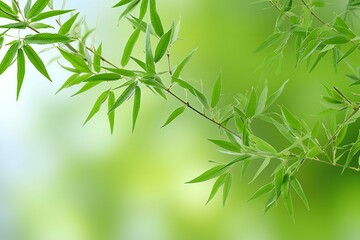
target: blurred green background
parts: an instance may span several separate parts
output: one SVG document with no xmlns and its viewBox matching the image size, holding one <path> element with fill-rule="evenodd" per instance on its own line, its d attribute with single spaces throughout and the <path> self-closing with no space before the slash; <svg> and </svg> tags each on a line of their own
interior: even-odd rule
<svg viewBox="0 0 360 240">
<path fill-rule="evenodd" d="M 360 202 L 359 173 L 345 172 L 341 177 L 339 169 L 316 163 L 308 163 L 299 175 L 310 202 L 311 211 L 307 211 L 298 198 L 294 199 L 296 224 L 292 222 L 281 203 L 264 216 L 263 211 L 264 198 L 247 202 L 252 193 L 270 179 L 263 177 L 249 185 L 251 174 L 243 178 L 235 177 L 227 206 L 223 209 L 220 195 L 206 207 L 205 203 L 211 188 L 211 182 L 194 185 L 183 184 L 211 166 L 206 160 L 225 160 L 205 138 L 215 138 L 219 136 L 216 128 L 188 111 L 166 129 L 159 129 L 171 111 L 180 104 L 170 99 L 166 102 L 150 93 L 145 94 L 136 131 L 131 135 L 131 103 L 117 112 L 115 134 L 110 137 L 105 110 L 84 127 L 80 127 L 100 92 L 96 90 L 71 99 L 72 90 L 53 96 L 67 75 L 54 64 L 49 68 L 56 83 L 48 83 L 33 68 L 28 68 L 20 102 L 15 103 L 16 81 L 14 67 L 0 78 L 0 239 L 13 240 L 196 240 L 202 239 L 213 240 L 286 240 L 290 239 L 345 240 L 359 239 Z M 277 13 L 266 5 L 254 5 L 252 1 L 158 0 L 158 7 L 165 26 L 169 26 L 172 20 L 182 19 L 181 41 L 176 44 L 172 53 L 174 64 L 178 62 L 194 48 L 200 47 L 185 73 L 186 80 L 194 82 L 202 80 L 208 93 L 220 69 L 223 73 L 225 99 L 230 99 L 232 94 L 246 91 L 264 79 L 264 73 L 255 71 L 271 50 L 254 55 L 255 50 L 272 31 Z M 346 92 L 356 91 L 349 88 L 344 76 L 347 69 L 342 67 L 336 72 L 332 69 L 331 59 L 327 59 L 310 75 L 303 64 L 295 69 L 293 50 L 289 47 L 279 76 L 272 70 L 266 75 L 271 90 L 276 90 L 285 80 L 291 79 L 278 103 L 283 104 L 310 123 L 314 123 L 321 108 L 320 99 L 323 89 L 322 84 L 339 86 Z M 97 26 L 96 39 L 105 43 L 104 55 L 119 64 L 122 50 L 131 30 L 129 24 L 123 22 L 117 27 L 117 19 L 121 9 L 110 9 L 115 1 L 68 1 L 67 8 L 76 8 L 86 17 L 90 26 Z M 272 131 L 265 128 L 258 130 L 276 146 L 283 141 Z M 332 1 L 327 12 L 342 12 L 341 1 Z M 136 54 L 141 57 L 142 51 L 139 47 Z M 45 58 L 51 59 L 51 54 L 43 54 Z M 255 171 L 256 163 L 249 171 Z"/>
</svg>

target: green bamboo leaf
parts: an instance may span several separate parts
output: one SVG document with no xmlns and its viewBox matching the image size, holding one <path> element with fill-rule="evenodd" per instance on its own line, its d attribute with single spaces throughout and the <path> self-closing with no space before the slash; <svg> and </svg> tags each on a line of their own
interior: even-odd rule
<svg viewBox="0 0 360 240">
<path fill-rule="evenodd" d="M 138 27 L 132 34 L 129 39 L 124 49 L 123 55 L 122 57 L 121 64 L 122 66 L 126 66 L 128 63 L 133 50 L 136 43 L 139 37 L 140 33 L 140 29 Z"/>
<path fill-rule="evenodd" d="M 99 82 L 87 82 L 81 89 L 71 96 L 72 97 L 73 97 L 80 94 L 85 92 L 93 88 L 99 84 L 101 83 Z"/>
<path fill-rule="evenodd" d="M 195 89 L 195 95 L 197 99 L 198 99 L 202 106 L 203 107 L 206 109 L 209 109 L 210 107 L 207 99 L 205 95 L 199 91 Z"/>
<path fill-rule="evenodd" d="M 13 23 L 4 25 L 0 25 L 0 28 L 13 29 L 27 29 L 25 28 L 29 25 L 25 22 L 16 22 L 18 23 Z"/>
<path fill-rule="evenodd" d="M 15 19 L 17 18 L 17 14 L 14 12 L 12 8 L 3 1 L 0 1 L 0 13 L 1 11 L 4 15 L 8 16 L 8 19 Z"/>
<path fill-rule="evenodd" d="M 18 15 L 19 13 L 18 9 L 14 1 L 12 1 L 11 4 L 12 11 L 16 14 L 14 15 Z"/>
<path fill-rule="evenodd" d="M 31 27 L 35 29 L 54 29 L 54 27 L 50 25 L 42 23 L 31 23 L 30 26 Z"/>
<path fill-rule="evenodd" d="M 113 8 L 116 8 L 127 4 L 131 2 L 132 1 L 134 0 L 121 0 L 121 1 L 114 5 Z"/>
<path fill-rule="evenodd" d="M 114 73 L 99 73 L 101 74 L 94 75 L 84 80 L 84 82 L 88 82 L 105 81 L 116 81 L 120 79 L 121 79 L 121 75 Z"/>
<path fill-rule="evenodd" d="M 212 168 L 208 170 L 199 176 L 188 182 L 186 183 L 197 183 L 206 181 L 214 178 L 219 176 L 223 174 L 228 171 L 229 166 L 228 166 L 224 164 Z"/>
<path fill-rule="evenodd" d="M 29 35 L 25 36 L 24 41 L 28 44 L 36 44 L 43 45 L 61 43 L 68 43 L 72 41 L 72 39 L 64 35 L 59 34 L 47 33 L 40 33 L 33 35 Z"/>
<path fill-rule="evenodd" d="M 94 69 L 98 74 L 101 70 L 101 62 L 102 48 L 102 44 L 100 44 L 98 48 L 95 52 L 93 61 Z"/>
<path fill-rule="evenodd" d="M 229 172 L 227 175 L 226 173 L 226 176 L 224 180 L 223 197 L 223 206 L 225 206 L 228 195 L 229 194 L 232 183 L 232 176 Z"/>
<path fill-rule="evenodd" d="M 73 67 L 81 72 L 90 72 L 90 70 L 88 66 L 82 57 L 73 53 L 68 52 L 60 48 L 58 48 L 58 49 L 63 57 L 70 63 Z"/>
<path fill-rule="evenodd" d="M 150 0 L 142 0 L 140 8 L 139 18 L 142 19 L 145 17 L 147 11 L 148 5 L 148 1 Z"/>
<path fill-rule="evenodd" d="M 32 4 L 32 0 L 27 0 L 27 2 L 24 8 L 24 14 L 26 18 L 29 18 L 29 12 Z"/>
<path fill-rule="evenodd" d="M 360 45 L 360 43 L 358 43 L 354 45 L 336 62 L 339 63 L 354 52 L 354 51 L 358 49 Z"/>
<path fill-rule="evenodd" d="M 262 91 L 259 97 L 255 113 L 257 115 L 263 113 L 263 111 L 264 111 L 266 107 L 266 103 L 268 95 L 268 87 L 266 82 L 264 88 Z"/>
<path fill-rule="evenodd" d="M 157 62 L 159 62 L 165 54 L 168 49 L 170 45 L 170 42 L 173 29 L 172 28 L 162 36 L 157 46 L 155 53 L 154 61 Z"/>
<path fill-rule="evenodd" d="M 285 174 L 285 167 L 280 165 L 280 169 L 279 167 L 276 173 L 275 172 L 274 184 L 276 196 L 279 197 L 281 193 L 281 189 L 283 181 Z"/>
<path fill-rule="evenodd" d="M 196 50 L 196 49 L 194 50 L 179 64 L 173 74 L 173 78 L 175 79 L 179 79 L 181 73 L 186 65 L 188 64 Z"/>
<path fill-rule="evenodd" d="M 135 83 L 133 83 L 129 85 L 119 97 L 109 111 L 109 113 L 113 112 L 113 111 L 126 101 L 133 95 L 137 84 Z"/>
<path fill-rule="evenodd" d="M 352 39 L 350 38 L 349 37 L 344 35 L 339 34 L 337 35 L 325 38 L 322 42 L 322 44 L 330 45 L 333 44 L 343 44 L 347 43 Z"/>
<path fill-rule="evenodd" d="M 220 73 L 213 87 L 211 102 L 211 108 L 213 108 L 217 105 L 219 101 L 221 96 L 222 86 L 222 73 Z"/>
<path fill-rule="evenodd" d="M 283 11 L 286 12 L 290 11 L 292 9 L 293 1 L 291 0 L 287 0 L 285 4 L 284 3 Z"/>
<path fill-rule="evenodd" d="M 95 114 L 99 112 L 100 109 L 102 104 L 106 101 L 109 95 L 110 90 L 106 90 L 101 94 L 95 103 L 93 107 L 88 116 L 83 125 L 85 125 Z"/>
<path fill-rule="evenodd" d="M 291 113 L 283 106 L 281 110 L 282 110 L 282 115 L 285 122 L 292 128 L 298 130 L 302 128 L 302 125 L 295 116 Z"/>
<path fill-rule="evenodd" d="M 226 174 L 221 175 L 219 178 L 218 178 L 214 184 L 208 199 L 206 203 L 207 204 L 211 201 L 218 191 L 219 188 L 224 184 L 224 180 L 226 176 Z"/>
<path fill-rule="evenodd" d="M 255 199 L 269 192 L 274 189 L 274 187 L 272 183 L 269 183 L 265 185 L 258 189 L 248 201 L 254 200 Z"/>
<path fill-rule="evenodd" d="M 20 42 L 15 42 L 8 50 L 0 64 L 0 75 L 4 73 L 12 63 L 16 55 L 20 44 L 18 43 Z"/>
<path fill-rule="evenodd" d="M 133 119 L 132 132 L 134 132 L 135 127 L 136 123 L 140 108 L 141 100 L 141 91 L 140 87 L 136 86 L 135 91 L 134 97 L 133 114 Z"/>
<path fill-rule="evenodd" d="M 71 75 L 64 83 L 59 89 L 56 93 L 56 94 L 60 92 L 62 90 L 69 87 L 82 83 L 85 79 L 89 78 L 89 77 L 93 74 L 89 73 L 82 75 L 78 74 L 80 73 L 76 73 L 72 75 Z"/>
<path fill-rule="evenodd" d="M 270 96 L 266 102 L 266 108 L 269 108 L 278 98 L 282 93 L 288 81 L 285 81 L 281 87 L 274 93 Z"/>
<path fill-rule="evenodd" d="M 113 91 L 110 91 L 108 99 L 108 117 L 110 129 L 111 134 L 113 134 L 114 129 L 115 115 L 115 111 L 111 111 L 110 113 L 110 111 L 115 102 L 115 95 Z"/>
<path fill-rule="evenodd" d="M 142 61 L 136 58 L 132 57 L 131 58 L 132 60 L 144 70 L 146 71 L 147 70 L 147 66 L 146 63 L 145 63 Z"/>
<path fill-rule="evenodd" d="M 146 60 L 146 69 L 147 73 L 155 73 L 155 65 L 152 51 L 150 37 L 150 26 L 148 25 L 146 33 L 146 42 L 145 46 Z"/>
<path fill-rule="evenodd" d="M 52 81 L 50 77 L 46 68 L 46 67 L 41 59 L 38 55 L 33 48 L 28 45 L 25 45 L 23 48 L 25 53 L 27 57 L 35 68 L 44 76 L 49 80 Z"/>
<path fill-rule="evenodd" d="M 277 150 L 271 145 L 264 140 L 258 137 L 254 136 L 252 136 L 252 138 L 256 145 L 258 149 L 264 151 L 272 153 L 277 153 Z"/>
<path fill-rule="evenodd" d="M 165 127 L 166 126 L 176 119 L 178 117 L 185 111 L 186 107 L 187 106 L 182 106 L 173 111 L 165 123 L 161 128 Z"/>
<path fill-rule="evenodd" d="M 270 193 L 267 201 L 265 205 L 265 213 L 273 206 L 274 206 L 278 199 L 278 194 L 277 196 L 276 192 L 274 188 Z"/>
<path fill-rule="evenodd" d="M 51 10 L 53 11 L 49 11 L 41 13 L 37 16 L 32 18 L 31 21 L 32 22 L 36 22 L 53 17 L 61 15 L 74 11 L 75 10 Z"/>
<path fill-rule="evenodd" d="M 122 13 L 119 18 L 119 22 L 124 16 L 126 16 L 139 4 L 140 0 L 132 0 L 132 1 Z"/>
<path fill-rule="evenodd" d="M 353 143 L 352 147 L 351 147 L 349 152 L 345 163 L 343 167 L 342 173 L 344 172 L 349 165 L 352 160 L 353 160 L 355 156 L 360 150 L 360 142 L 359 140 L 354 143 Z"/>
<path fill-rule="evenodd" d="M 149 0 L 150 2 L 150 16 L 152 25 L 156 33 L 160 38 L 164 33 L 163 27 L 159 16 L 157 12 L 156 5 L 156 1 L 154 0 Z"/>
<path fill-rule="evenodd" d="M 39 14 L 45 9 L 49 2 L 49 0 L 37 0 L 34 4 L 30 9 L 27 15 L 27 17 L 31 19 L 33 17 L 37 16 Z"/>
<path fill-rule="evenodd" d="M 25 60 L 24 53 L 22 49 L 18 49 L 17 58 L 17 96 L 16 98 L 18 101 L 22 85 L 24 80 L 25 72 Z"/>
<path fill-rule="evenodd" d="M 69 19 L 64 23 L 61 26 L 58 32 L 60 34 L 65 35 L 69 33 L 77 18 L 79 14 L 80 13 L 77 13 Z"/>
<path fill-rule="evenodd" d="M 290 180 L 291 185 L 300 198 L 303 202 L 307 209 L 310 210 L 309 204 L 305 194 L 299 181 L 293 176 L 292 177 L 291 175 Z"/>
<path fill-rule="evenodd" d="M 252 92 L 251 92 L 249 100 L 247 105 L 246 112 L 246 116 L 250 118 L 254 116 L 255 114 L 255 113 L 257 106 L 257 97 L 256 93 L 254 89 L 252 89 Z"/>
<path fill-rule="evenodd" d="M 236 145 L 230 142 L 224 140 L 220 140 L 208 139 L 209 141 L 222 148 L 229 151 L 234 152 L 239 152 L 240 150 L 240 148 Z"/>
<path fill-rule="evenodd" d="M 271 160 L 271 158 L 265 158 L 265 159 L 257 171 L 253 178 L 249 183 L 251 183 L 255 180 L 256 180 L 258 176 L 262 173 L 269 164 Z"/>
<path fill-rule="evenodd" d="M 259 52 L 269 47 L 278 41 L 279 41 L 282 35 L 283 34 L 279 32 L 275 32 L 266 39 L 255 51 L 255 53 Z"/>
<path fill-rule="evenodd" d="M 114 68 L 110 68 L 104 67 L 104 69 L 114 73 L 117 73 L 123 76 L 133 78 L 131 77 L 135 77 L 137 74 L 133 71 L 124 69 Z"/>
<path fill-rule="evenodd" d="M 309 72 L 312 72 L 318 64 L 322 58 L 326 55 L 328 51 L 324 51 L 326 52 L 320 52 L 317 57 L 317 58 L 313 64 Z"/>
</svg>

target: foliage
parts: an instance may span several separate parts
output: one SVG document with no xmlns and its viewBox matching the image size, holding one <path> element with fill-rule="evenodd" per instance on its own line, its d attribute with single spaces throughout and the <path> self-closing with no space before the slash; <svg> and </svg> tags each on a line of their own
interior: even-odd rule
<svg viewBox="0 0 360 240">
<path fill-rule="evenodd" d="M 1 26 L 5 31 L 0 34 L 0 42 L 7 50 L 0 64 L 0 74 L 4 73 L 13 63 L 17 62 L 17 98 L 19 98 L 25 75 L 26 58 L 46 78 L 51 81 L 47 68 L 32 46 L 39 45 L 57 49 L 65 62 L 59 66 L 72 74 L 58 91 L 79 86 L 74 96 L 111 81 L 113 86 L 100 94 L 84 123 L 85 125 L 99 110 L 106 103 L 110 128 L 113 133 L 116 110 L 128 101 L 133 100 L 133 132 L 140 112 L 142 91 L 149 90 L 165 99 L 172 97 L 179 101 L 180 106 L 170 114 L 163 127 L 168 125 L 177 118 L 187 109 L 210 121 L 224 133 L 222 139 L 209 139 L 223 154 L 232 156 L 233 160 L 226 163 L 219 163 L 188 183 L 195 183 L 215 179 L 208 203 L 223 186 L 223 205 L 226 201 L 232 184 L 233 167 L 240 165 L 244 174 L 249 164 L 256 161 L 262 161 L 252 179 L 251 183 L 268 168 L 272 168 L 271 181 L 258 189 L 250 199 L 254 199 L 266 194 L 265 212 L 282 200 L 292 218 L 294 213 L 292 199 L 295 193 L 309 210 L 309 204 L 298 178 L 298 172 L 306 161 L 315 161 L 352 170 L 359 171 L 360 161 L 355 161 L 360 151 L 360 136 L 351 142 L 343 142 L 350 125 L 355 123 L 360 116 L 358 95 L 346 96 L 337 87 L 327 88 L 327 95 L 322 97 L 325 110 L 331 122 L 318 122 L 313 128 L 282 105 L 277 112 L 269 111 L 284 90 L 286 82 L 274 93 L 268 93 L 267 81 L 262 86 L 245 93 L 235 95 L 233 104 L 222 106 L 222 73 L 217 77 L 214 83 L 211 96 L 206 96 L 202 90 L 183 79 L 182 75 L 196 50 L 189 54 L 175 68 L 171 64 L 171 51 L 178 38 L 180 23 L 164 27 L 158 12 L 155 0 L 121 0 L 112 7 L 123 9 L 118 20 L 126 19 L 134 29 L 125 46 L 119 66 L 106 59 L 102 54 L 103 44 L 94 45 L 88 41 L 92 31 L 85 28 L 83 19 L 73 10 L 55 10 L 51 0 L 37 0 L 33 5 L 31 0 L 21 7 L 17 0 L 12 0 L 11 6 L 0 0 L 0 17 L 7 20 L 7 24 Z M 279 1 L 273 0 L 260 1 L 273 7 L 279 12 L 274 31 L 256 51 L 273 48 L 272 54 L 265 60 L 265 65 L 272 65 L 283 58 L 285 46 L 294 40 L 296 48 L 296 64 L 306 61 L 311 72 L 328 53 L 333 55 L 334 67 L 344 61 L 351 67 L 349 56 L 358 50 L 360 45 L 359 38 L 348 23 L 360 6 L 359 1 L 349 1 L 346 12 L 329 22 L 325 22 L 316 14 L 317 8 L 325 6 L 324 1 L 297 2 L 290 0 Z M 287 143 L 287 148 L 277 149 L 255 133 L 253 121 L 262 121 L 268 123 L 279 132 Z M 138 39 L 141 34 L 145 35 L 144 56 L 134 56 L 133 51 L 138 45 Z M 347 77 L 353 81 L 352 85 L 360 84 L 360 71 L 356 70 Z M 49 24 L 48 19 L 71 14 L 63 24 L 58 17 L 55 22 L 58 26 Z M 157 63 L 165 60 L 169 68 L 159 70 Z M 138 69 L 127 69 L 129 61 L 133 61 L 138 65 Z M 19 37 L 12 39 L 11 31 L 20 31 Z M 177 88 L 186 91 L 186 97 L 177 94 Z M 135 16 L 137 7 L 140 13 Z M 326 141 L 321 138 L 325 133 Z"/>
</svg>

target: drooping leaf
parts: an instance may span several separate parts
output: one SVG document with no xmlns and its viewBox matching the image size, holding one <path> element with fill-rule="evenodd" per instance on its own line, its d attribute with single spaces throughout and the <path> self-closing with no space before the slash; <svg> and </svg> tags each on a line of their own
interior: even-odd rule
<svg viewBox="0 0 360 240">
<path fill-rule="evenodd" d="M 254 89 L 252 89 L 252 92 L 251 92 L 249 100 L 247 104 L 246 111 L 246 116 L 250 118 L 254 116 L 256 110 L 257 104 L 257 97 L 256 93 Z"/>
<path fill-rule="evenodd" d="M 306 197 L 301 185 L 299 181 L 293 176 L 292 177 L 291 175 L 290 180 L 291 185 L 300 198 L 303 202 L 308 210 L 310 210 L 310 209 L 307 198 Z"/>
<path fill-rule="evenodd" d="M 146 56 L 146 71 L 151 74 L 155 73 L 155 66 L 154 59 L 151 46 L 150 35 L 150 26 L 147 27 L 146 36 L 145 50 Z"/>
<path fill-rule="evenodd" d="M 142 19 L 145 17 L 147 11 L 148 5 L 149 0 L 142 0 L 140 8 L 139 18 Z"/>
<path fill-rule="evenodd" d="M 253 178 L 250 182 L 251 183 L 260 175 L 269 164 L 271 160 L 271 158 L 267 157 L 269 158 L 265 158 L 265 159 L 257 171 Z"/>
<path fill-rule="evenodd" d="M 19 46 L 19 42 L 15 42 L 8 50 L 1 62 L 0 65 L 0 75 L 4 73 L 12 63 L 17 53 Z"/>
<path fill-rule="evenodd" d="M 108 117 L 110 129 L 111 134 L 113 134 L 114 129 L 115 115 L 115 111 L 112 111 L 110 112 L 112 106 L 114 105 L 115 101 L 115 95 L 113 91 L 111 91 L 109 92 L 108 103 Z"/>
<path fill-rule="evenodd" d="M 118 98 L 110 109 L 109 112 L 110 113 L 112 112 L 126 101 L 133 95 L 137 84 L 135 83 L 131 83 Z"/>
<path fill-rule="evenodd" d="M 13 23 L 2 25 L 0 25 L 0 28 L 13 29 L 27 29 L 25 28 L 29 25 L 25 22 L 16 22 L 18 23 Z"/>
<path fill-rule="evenodd" d="M 206 181 L 214 178 L 219 176 L 223 174 L 228 171 L 228 166 L 224 164 L 223 165 L 219 165 L 208 170 L 199 176 L 188 182 L 186 183 L 198 183 Z"/>
<path fill-rule="evenodd" d="M 269 97 L 266 103 L 266 108 L 269 108 L 278 98 L 282 93 L 288 81 L 285 81 L 281 87 L 274 93 Z"/>
<path fill-rule="evenodd" d="M 83 125 L 85 125 L 95 114 L 99 112 L 100 109 L 102 104 L 106 101 L 109 95 L 110 90 L 107 90 L 103 92 L 96 101 L 93 107 L 88 116 Z"/>
<path fill-rule="evenodd" d="M 266 107 L 266 103 L 268 95 L 268 88 L 267 83 L 266 83 L 263 90 L 262 91 L 258 99 L 258 101 L 255 113 L 256 115 L 259 114 L 263 113 L 263 111 L 264 111 Z"/>
<path fill-rule="evenodd" d="M 298 119 L 283 106 L 281 110 L 282 110 L 282 113 L 284 121 L 292 128 L 297 130 L 301 129 L 302 126 Z"/>
<path fill-rule="evenodd" d="M 28 45 L 24 45 L 23 49 L 27 57 L 35 68 L 44 76 L 49 80 L 52 81 L 49 75 L 45 65 L 34 49 Z"/>
<path fill-rule="evenodd" d="M 120 1 L 112 7 L 114 8 L 119 7 L 127 4 L 131 2 L 132 1 L 134 0 L 122 0 Z"/>
<path fill-rule="evenodd" d="M 18 49 L 17 58 L 17 93 L 16 98 L 18 101 L 22 85 L 24 80 L 25 72 L 25 60 L 24 53 L 22 49 Z"/>
<path fill-rule="evenodd" d="M 269 183 L 263 186 L 255 192 L 253 196 L 247 201 L 249 201 L 253 200 L 269 192 L 274 189 L 273 184 L 271 183 Z"/>
<path fill-rule="evenodd" d="M 171 113 L 167 120 L 161 128 L 165 127 L 166 126 L 176 119 L 178 117 L 185 111 L 186 107 L 187 106 L 182 106 L 178 108 Z"/>
<path fill-rule="evenodd" d="M 141 90 L 139 86 L 136 86 L 134 96 L 133 114 L 133 119 L 132 132 L 134 132 L 135 127 L 137 120 L 138 115 L 139 113 L 141 101 Z"/>
<path fill-rule="evenodd" d="M 360 43 L 358 43 L 354 45 L 338 60 L 337 64 L 338 63 L 339 63 L 350 55 L 356 50 L 359 49 Z"/>
<path fill-rule="evenodd" d="M 228 195 L 229 194 L 232 183 L 232 176 L 229 172 L 228 175 L 227 173 L 224 180 L 223 197 L 223 206 L 225 206 Z"/>
</svg>

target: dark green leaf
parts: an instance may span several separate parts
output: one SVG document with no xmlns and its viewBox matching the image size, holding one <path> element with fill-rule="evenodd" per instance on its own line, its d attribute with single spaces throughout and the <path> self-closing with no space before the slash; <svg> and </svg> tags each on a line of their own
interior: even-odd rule
<svg viewBox="0 0 360 240">
<path fill-rule="evenodd" d="M 113 8 L 119 7 L 127 4 L 131 2 L 132 1 L 134 0 L 121 0 L 121 1 L 114 5 Z"/>
<path fill-rule="evenodd" d="M 224 180 L 223 197 L 223 206 L 225 206 L 228 195 L 229 194 L 232 183 L 232 176 L 229 172 L 227 175 L 226 173 L 226 176 Z"/>
<path fill-rule="evenodd" d="M 0 28 L 4 28 L 17 29 L 25 29 L 27 27 L 27 23 L 23 22 L 16 22 L 18 23 L 13 23 L 4 25 L 0 25 Z"/>
<path fill-rule="evenodd" d="M 99 73 L 101 74 L 94 75 L 84 80 L 84 82 L 88 82 L 105 81 L 116 81 L 120 79 L 121 79 L 121 75 L 114 73 Z"/>
<path fill-rule="evenodd" d="M 171 28 L 169 31 L 162 36 L 157 46 L 155 53 L 154 61 L 157 62 L 161 60 L 161 59 L 165 54 L 170 44 L 171 37 L 173 29 Z"/>
<path fill-rule="evenodd" d="M 186 183 L 197 183 L 206 181 L 219 176 L 227 172 L 229 166 L 228 166 L 224 164 L 212 168 L 208 170 L 199 176 L 188 182 Z"/>
<path fill-rule="evenodd" d="M 73 67 L 81 72 L 90 72 L 90 70 L 84 59 L 80 56 L 73 53 L 68 52 L 60 48 L 58 48 L 63 57 L 70 63 Z"/>
<path fill-rule="evenodd" d="M 61 15 L 74 11 L 75 10 L 51 10 L 53 11 L 49 11 L 47 12 L 41 13 L 37 16 L 31 19 L 31 22 L 36 22 L 49 18 Z"/>
<path fill-rule="evenodd" d="M 142 0 L 140 8 L 140 12 L 139 17 L 141 19 L 143 19 L 146 14 L 146 13 L 148 6 L 148 1 L 150 0 Z"/>
<path fill-rule="evenodd" d="M 290 181 L 291 185 L 300 198 L 303 202 L 308 210 L 310 210 L 310 209 L 307 199 L 303 190 L 299 181 L 293 176 L 291 176 Z"/>
<path fill-rule="evenodd" d="M 101 70 L 101 61 L 102 49 L 102 45 L 101 43 L 96 51 L 95 51 L 93 63 L 94 67 L 94 69 L 98 74 Z"/>
<path fill-rule="evenodd" d="M 230 142 L 224 141 L 225 140 L 220 140 L 208 139 L 209 141 L 226 150 L 233 152 L 239 152 L 240 148 L 236 145 Z"/>
<path fill-rule="evenodd" d="M 109 123 L 111 134 L 113 134 L 114 128 L 115 115 L 115 111 L 111 111 L 110 113 L 110 111 L 115 102 L 115 96 L 114 92 L 110 91 L 108 99 L 108 117 Z"/>
<path fill-rule="evenodd" d="M 228 174 L 224 174 L 222 175 L 218 178 L 214 184 L 210 194 L 208 200 L 206 204 L 207 204 L 211 201 L 218 191 L 219 188 L 224 184 L 224 180 L 227 175 Z"/>
<path fill-rule="evenodd" d="M 33 17 L 37 16 L 39 14 L 45 9 L 49 2 L 49 0 L 37 0 L 34 4 L 30 9 L 27 15 L 27 17 L 31 19 Z"/>
<path fill-rule="evenodd" d="M 18 101 L 20 93 L 24 78 L 25 74 L 25 60 L 24 53 L 22 49 L 18 49 L 17 58 L 17 96 L 16 98 Z"/>
<path fill-rule="evenodd" d="M 263 186 L 255 192 L 253 196 L 247 201 L 249 201 L 253 200 L 259 197 L 264 194 L 268 193 L 269 192 L 274 188 L 272 183 L 269 183 Z"/>
</svg>

